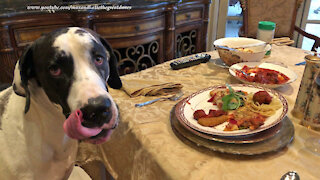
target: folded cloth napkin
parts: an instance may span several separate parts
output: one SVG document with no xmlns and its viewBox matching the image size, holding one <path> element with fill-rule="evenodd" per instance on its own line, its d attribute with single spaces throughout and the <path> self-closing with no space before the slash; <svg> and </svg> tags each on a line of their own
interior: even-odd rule
<svg viewBox="0 0 320 180">
<path fill-rule="evenodd" d="M 153 96 L 174 94 L 181 90 L 183 86 L 179 83 L 163 82 L 155 80 L 135 79 L 125 80 L 127 79 L 122 79 L 123 86 L 122 88 L 130 97 L 145 96 Z"/>
</svg>

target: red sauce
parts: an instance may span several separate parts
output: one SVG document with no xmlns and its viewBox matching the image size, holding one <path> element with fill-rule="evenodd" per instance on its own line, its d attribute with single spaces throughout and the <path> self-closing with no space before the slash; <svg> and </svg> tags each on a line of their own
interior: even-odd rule
<svg viewBox="0 0 320 180">
<path fill-rule="evenodd" d="M 214 99 L 216 95 L 216 93 L 207 101 L 208 102 L 213 102 Z"/>
<path fill-rule="evenodd" d="M 241 70 L 247 74 L 249 75 L 244 75 L 242 72 L 238 71 L 236 71 L 236 75 L 240 78 L 247 81 L 251 82 L 255 82 L 265 84 L 281 84 L 286 83 L 289 79 L 287 76 L 282 73 L 275 70 L 268 69 L 255 67 L 251 68 L 245 65 Z M 254 73 L 254 76 L 250 76 L 251 73 Z"/>
</svg>

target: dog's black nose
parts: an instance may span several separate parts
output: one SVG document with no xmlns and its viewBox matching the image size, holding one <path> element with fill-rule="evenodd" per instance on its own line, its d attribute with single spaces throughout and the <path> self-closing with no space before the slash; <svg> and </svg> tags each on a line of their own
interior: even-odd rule
<svg viewBox="0 0 320 180">
<path fill-rule="evenodd" d="M 83 120 L 82 125 L 89 128 L 96 127 L 101 127 L 104 123 L 108 123 L 111 119 L 112 117 L 111 102 L 109 98 L 103 96 L 99 96 L 99 97 L 89 99 L 88 102 L 89 103 L 80 109 L 82 111 L 84 122 Z"/>
</svg>

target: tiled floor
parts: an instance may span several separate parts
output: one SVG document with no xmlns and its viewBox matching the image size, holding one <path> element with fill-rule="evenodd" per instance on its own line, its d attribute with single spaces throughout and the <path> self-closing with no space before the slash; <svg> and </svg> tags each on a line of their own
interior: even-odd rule
<svg viewBox="0 0 320 180">
<path fill-rule="evenodd" d="M 242 21 L 232 20 L 227 20 L 226 24 L 226 28 L 225 37 L 238 37 L 238 31 L 239 29 L 242 25 Z M 229 6 L 228 9 L 228 16 L 236 16 L 240 17 L 242 16 L 241 14 L 242 10 L 238 1 L 234 6 Z"/>
<path fill-rule="evenodd" d="M 320 0 L 312 0 L 310 6 L 308 17 L 308 20 L 315 20 L 320 21 Z M 307 23 L 306 28 L 305 30 L 309 33 L 310 33 L 319 37 L 320 37 L 320 24 L 315 24 Z M 308 50 L 309 50 L 312 48 L 314 41 L 314 40 L 306 38 L 303 39 L 302 48 Z"/>
<path fill-rule="evenodd" d="M 226 28 L 225 37 L 238 37 L 238 33 L 239 29 L 242 25 L 242 21 L 228 20 L 226 24 Z"/>
<path fill-rule="evenodd" d="M 309 33 L 317 36 L 320 37 L 320 24 L 309 24 L 309 22 L 306 26 L 306 31 Z M 314 40 L 304 37 L 303 39 L 302 48 L 303 49 L 307 50 L 311 50 L 312 47 L 314 43 Z"/>
</svg>

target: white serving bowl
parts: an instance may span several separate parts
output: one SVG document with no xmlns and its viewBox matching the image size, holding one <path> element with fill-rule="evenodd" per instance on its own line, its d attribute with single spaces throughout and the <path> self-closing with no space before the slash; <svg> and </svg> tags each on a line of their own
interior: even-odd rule
<svg viewBox="0 0 320 180">
<path fill-rule="evenodd" d="M 220 58 L 229 66 L 230 66 L 237 63 L 244 62 L 258 62 L 262 60 L 268 50 L 270 50 L 271 45 L 268 45 L 263 41 L 251 38 L 239 37 L 233 37 L 229 38 L 222 38 L 215 41 L 214 40 L 214 45 L 218 51 Z M 250 50 L 250 52 L 243 51 L 238 49 L 238 48 L 245 48 L 246 50 Z M 248 46 L 252 45 L 256 45 L 254 44 L 258 44 L 258 46 L 248 47 Z M 223 47 L 227 47 L 228 48 L 223 48 Z"/>
</svg>

